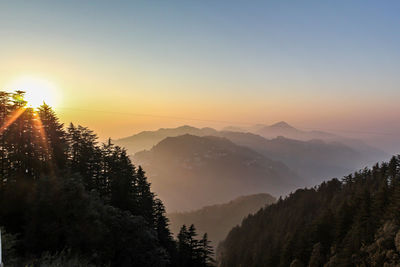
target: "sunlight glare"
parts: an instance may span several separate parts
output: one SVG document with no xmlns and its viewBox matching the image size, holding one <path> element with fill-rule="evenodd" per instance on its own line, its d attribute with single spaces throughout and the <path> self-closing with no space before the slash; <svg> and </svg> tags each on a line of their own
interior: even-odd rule
<svg viewBox="0 0 400 267">
<path fill-rule="evenodd" d="M 43 104 L 43 102 L 50 105 L 54 107 L 58 104 L 59 94 L 58 88 L 54 84 L 48 80 L 44 79 L 34 76 L 21 76 L 10 82 L 7 86 L 7 90 L 12 91 L 21 90 L 26 92 L 25 99 L 28 103 L 28 106 L 37 107 Z"/>
</svg>

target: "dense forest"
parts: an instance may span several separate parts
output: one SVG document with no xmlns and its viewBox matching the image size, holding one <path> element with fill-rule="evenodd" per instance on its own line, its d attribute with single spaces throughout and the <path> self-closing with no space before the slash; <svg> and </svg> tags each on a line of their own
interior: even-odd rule
<svg viewBox="0 0 400 267">
<path fill-rule="evenodd" d="M 96 135 L 87 128 L 70 124 L 67 128 L 61 123 L 52 109 L 46 103 L 36 109 L 28 107 L 22 91 L 12 93 L 0 92 L 0 221 L 3 245 L 3 259 L 5 266 L 197 266 L 209 266 L 213 264 L 212 253 L 207 236 L 198 239 L 194 226 L 189 227 L 183 226 L 178 240 L 174 240 L 170 232 L 163 202 L 152 192 L 143 169 L 133 165 L 124 149 L 111 143 L 99 144 Z"/>
<path fill-rule="evenodd" d="M 315 188 L 298 190 L 284 199 L 280 199 L 277 203 L 262 209 L 255 214 L 247 217 L 241 225 L 232 229 L 225 241 L 221 244 L 218 250 L 218 258 L 221 266 L 308 266 L 312 267 L 323 266 L 400 266 L 400 155 L 392 158 L 390 162 L 377 164 L 370 169 L 367 168 L 345 177 L 341 180 L 335 179 L 323 183 Z"/>
</svg>

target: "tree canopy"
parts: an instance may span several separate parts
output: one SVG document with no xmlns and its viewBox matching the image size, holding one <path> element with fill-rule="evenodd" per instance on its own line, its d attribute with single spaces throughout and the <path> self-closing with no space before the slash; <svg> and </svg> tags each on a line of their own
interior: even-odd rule
<svg viewBox="0 0 400 267">
<path fill-rule="evenodd" d="M 370 169 L 366 168 L 345 177 L 341 180 L 333 179 L 311 189 L 299 189 L 284 199 L 280 199 L 277 203 L 260 210 L 254 215 L 248 216 L 241 225 L 231 230 L 226 239 L 218 249 L 218 256 L 220 266 L 393 266 L 400 265 L 400 249 L 397 245 L 400 235 L 400 156 L 395 156 L 387 163 L 377 164 Z"/>
<path fill-rule="evenodd" d="M 4 260 L 6 266 L 36 265 L 42 266 L 182 266 L 179 262 L 181 250 L 171 234 L 163 203 L 152 191 L 143 169 L 132 164 L 125 149 L 108 142 L 99 145 L 97 136 L 87 127 L 71 124 L 67 128 L 60 122 L 52 108 L 45 104 L 36 109 L 27 107 L 22 90 L 12 93 L 0 92 L 0 224 L 3 230 L 5 254 Z M 205 258 L 212 252 L 207 248 L 207 239 L 202 239 Z M 207 259 L 197 266 L 207 266 Z"/>
</svg>

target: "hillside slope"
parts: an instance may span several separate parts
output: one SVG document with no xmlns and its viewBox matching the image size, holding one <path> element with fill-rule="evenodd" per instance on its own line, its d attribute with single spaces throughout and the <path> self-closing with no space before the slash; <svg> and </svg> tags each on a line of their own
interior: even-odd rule
<svg viewBox="0 0 400 267">
<path fill-rule="evenodd" d="M 216 203 L 226 202 L 241 195 L 269 192 L 278 196 L 291 190 L 305 183 L 282 163 L 271 160 L 260 154 L 248 148 L 237 145 L 225 138 L 215 137 L 201 137 L 189 135 L 175 137 L 169 137 L 160 142 L 149 151 L 140 152 L 135 154 L 133 161 L 149 170 L 148 175 L 154 189 L 165 202 L 168 212 L 188 210 L 199 208 Z"/>
<path fill-rule="evenodd" d="M 266 139 L 258 135 L 249 133 L 231 132 L 220 132 L 219 135 L 227 138 L 237 144 L 248 147 L 267 157 L 280 161 L 286 164 L 289 168 L 307 179 L 307 183 L 302 186 L 311 186 L 324 180 L 335 177 L 340 177 L 348 173 L 372 164 L 375 162 L 384 160 L 388 158 L 386 154 L 378 150 L 370 149 L 367 146 L 355 148 L 336 142 L 328 143 L 321 140 L 317 140 L 303 141 L 290 139 L 283 137 L 279 137 L 272 139 Z"/>
<path fill-rule="evenodd" d="M 166 215 L 170 220 L 170 230 L 176 235 L 183 224 L 188 225 L 195 224 L 197 229 L 200 234 L 207 233 L 214 246 L 216 246 L 220 241 L 224 239 L 230 230 L 235 226 L 241 223 L 244 218 L 250 214 L 254 213 L 267 205 L 274 203 L 277 200 L 269 194 L 262 193 L 260 194 L 242 196 L 227 203 L 208 206 L 202 208 L 198 210 L 178 213 L 170 213 Z"/>
<path fill-rule="evenodd" d="M 240 226 L 233 228 L 218 249 L 219 266 L 329 266 L 400 266 L 400 156 L 392 158 L 389 163 L 376 164 L 373 168 L 360 171 L 346 177 L 341 181 L 335 179 L 323 183 L 316 188 L 298 190 L 287 198 L 265 208 L 245 219 Z"/>
</svg>

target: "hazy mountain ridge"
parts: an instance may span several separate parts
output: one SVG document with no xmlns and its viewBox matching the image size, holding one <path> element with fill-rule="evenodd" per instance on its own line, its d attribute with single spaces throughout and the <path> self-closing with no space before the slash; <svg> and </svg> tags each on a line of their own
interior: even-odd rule
<svg viewBox="0 0 400 267">
<path fill-rule="evenodd" d="M 305 183 L 300 178 L 281 162 L 274 161 L 246 147 L 240 146 L 225 138 L 212 136 L 201 137 L 190 135 L 183 135 L 175 137 L 169 137 L 163 140 L 150 150 L 136 153 L 133 158 L 134 162 L 148 168 L 148 175 L 153 187 L 163 199 L 169 212 L 174 211 L 190 210 L 215 203 L 228 201 L 240 195 L 267 192 L 277 195 L 281 195 Z"/>
<path fill-rule="evenodd" d="M 365 152 L 378 151 L 381 153 L 387 153 L 379 149 L 369 145 L 364 141 L 360 139 L 346 137 L 339 135 L 323 131 L 317 130 L 313 130 L 307 131 L 298 129 L 283 121 L 270 125 L 259 124 L 249 127 L 228 126 L 222 129 L 222 131 L 235 132 L 251 133 L 255 134 L 260 135 L 268 139 L 273 139 L 282 136 L 291 139 L 305 141 L 318 140 L 322 140 L 328 143 L 334 143 L 338 142 L 351 147 L 358 150 L 364 150 Z M 387 154 L 388 158 L 391 155 Z"/>
<path fill-rule="evenodd" d="M 340 137 L 330 133 L 319 131 L 306 131 L 300 130 L 294 127 L 283 121 L 270 125 L 261 125 L 255 126 L 250 128 L 249 131 L 253 133 L 258 134 L 266 138 L 275 138 L 279 136 L 283 136 L 292 139 L 307 141 L 314 139 L 324 139 L 322 140 L 338 138 Z"/>
<path fill-rule="evenodd" d="M 155 131 L 144 131 L 129 137 L 113 140 L 115 143 L 124 147 L 129 151 L 129 153 L 133 154 L 139 151 L 151 149 L 154 145 L 158 143 L 167 137 L 172 137 L 187 134 L 195 135 L 199 136 L 212 135 L 217 135 L 217 130 L 210 128 L 201 128 L 201 129 L 186 125 L 175 128 L 161 128 Z"/>
<path fill-rule="evenodd" d="M 151 148 L 159 142 L 155 142 L 171 136 L 177 136 L 188 133 L 199 136 L 204 136 L 211 135 L 227 138 L 236 144 L 247 147 L 271 159 L 282 162 L 299 175 L 307 179 L 307 183 L 301 186 L 309 186 L 328 178 L 339 177 L 347 173 L 366 166 L 375 162 L 384 160 L 390 157 L 385 153 L 362 142 L 364 141 L 345 138 L 328 133 L 318 132 L 307 132 L 299 130 L 284 122 L 280 122 L 270 126 L 258 125 L 253 127 L 253 131 L 266 131 L 266 129 L 272 130 L 273 135 L 280 135 L 271 139 L 267 139 L 260 135 L 248 132 L 232 131 L 218 131 L 211 128 L 204 128 L 200 129 L 189 126 L 185 126 L 169 129 L 162 129 L 152 132 L 143 132 L 133 136 L 115 141 L 118 144 L 127 147 L 129 153 L 133 154 L 138 151 Z M 291 139 L 286 137 L 282 137 L 283 133 L 293 137 L 293 133 L 305 135 L 312 139 L 306 141 Z M 324 137 L 325 139 L 316 139 L 313 137 Z M 197 149 L 202 149 L 199 145 Z"/>
<path fill-rule="evenodd" d="M 290 168 L 301 176 L 307 178 L 309 183 L 303 186 L 309 186 L 315 183 L 329 178 L 342 176 L 349 172 L 362 168 L 377 161 L 383 160 L 387 158 L 386 154 L 372 148 L 366 147 L 361 151 L 345 145 L 339 142 L 334 142 L 328 143 L 322 140 L 317 140 L 303 141 L 290 139 L 283 137 L 278 137 L 270 140 L 251 133 L 229 132 L 221 132 L 220 134 L 240 145 L 248 147 L 270 158 L 284 162 Z"/>
<path fill-rule="evenodd" d="M 172 232 L 176 235 L 179 231 L 180 227 L 184 224 L 188 225 L 195 224 L 200 234 L 207 232 L 212 244 L 215 246 L 224 239 L 230 230 L 237 225 L 241 223 L 242 220 L 250 214 L 253 214 L 261 208 L 273 203 L 277 200 L 274 197 L 268 194 L 263 193 L 239 197 L 227 203 L 211 205 L 212 206 L 207 206 L 197 210 L 187 212 L 175 213 L 170 213 L 166 215 L 170 220 L 170 227 Z"/>
</svg>

